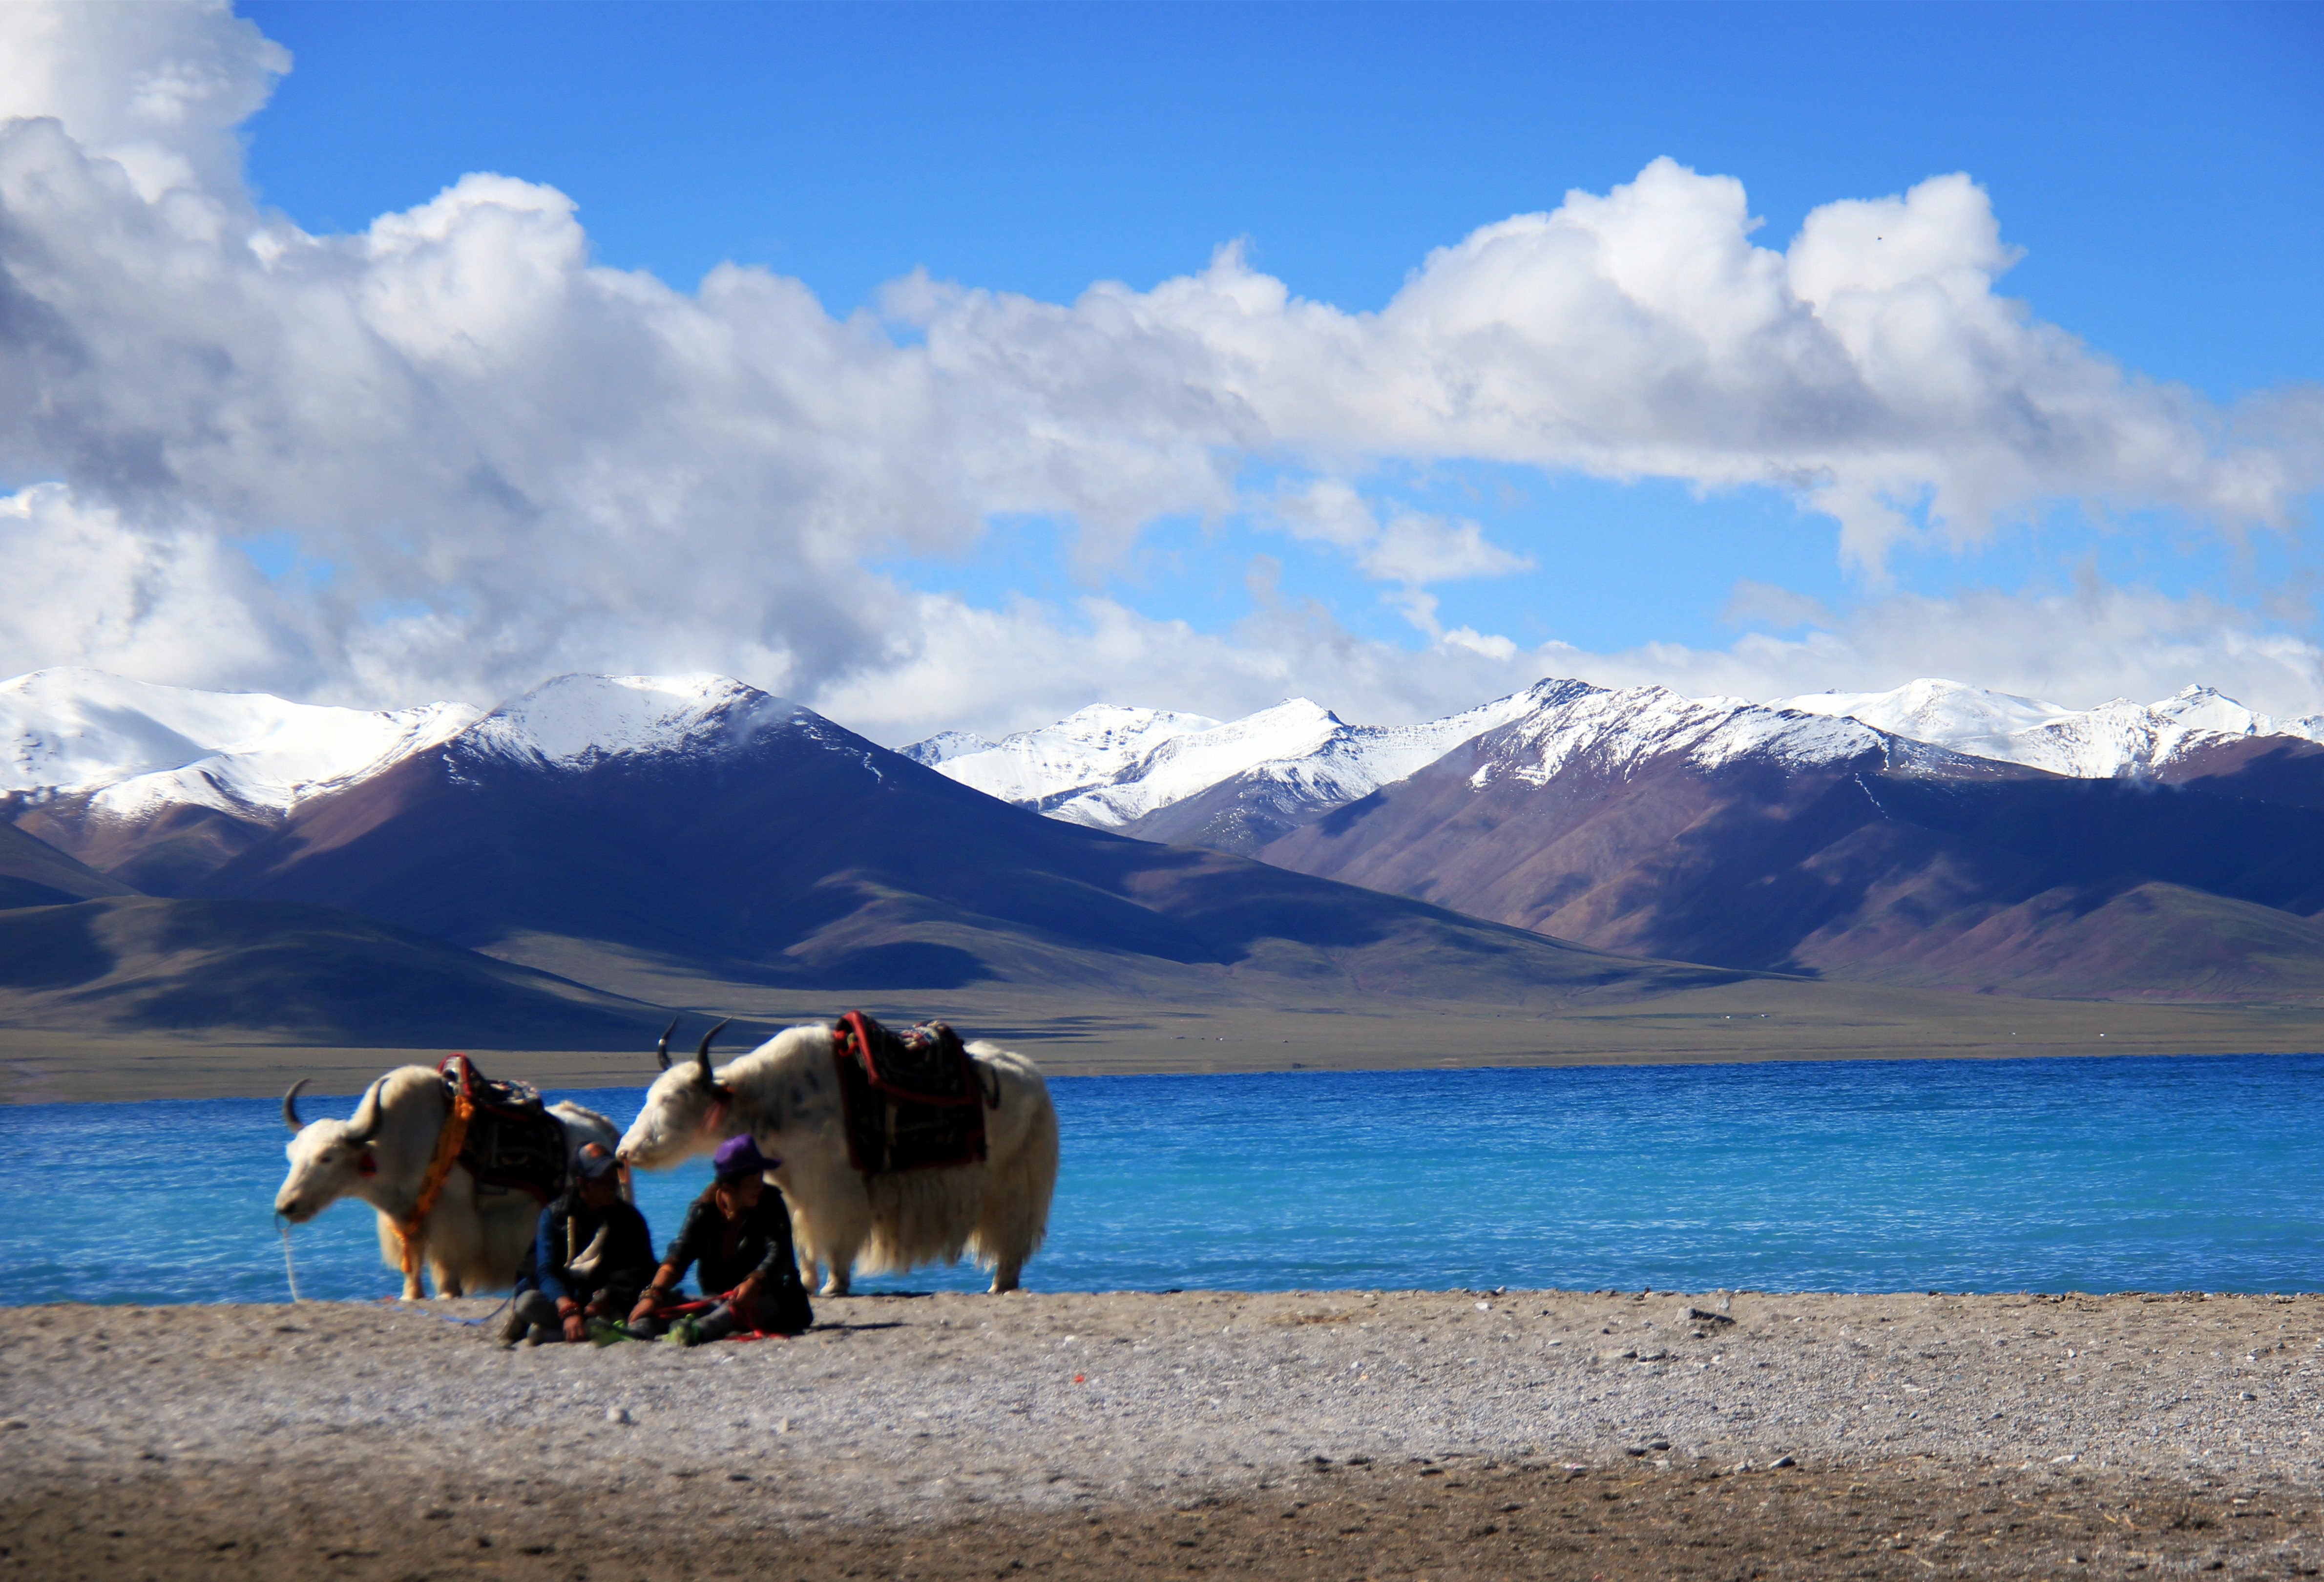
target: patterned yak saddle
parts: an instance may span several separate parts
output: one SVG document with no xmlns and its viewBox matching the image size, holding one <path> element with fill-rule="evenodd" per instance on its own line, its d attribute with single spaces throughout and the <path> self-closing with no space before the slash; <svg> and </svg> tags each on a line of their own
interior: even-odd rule
<svg viewBox="0 0 2324 1582">
<path fill-rule="evenodd" d="M 989 1100 L 975 1066 L 956 1032 L 943 1022 L 924 1022 L 899 1034 L 858 1012 L 849 1012 L 834 1028 L 834 1053 L 844 1105 L 852 1164 L 860 1170 L 877 1173 L 941 1168 L 981 1161 L 987 1157 L 984 1114 Z"/>
<path fill-rule="evenodd" d="M 464 1054 L 453 1054 L 438 1064 L 447 1101 L 465 1099 L 470 1114 L 458 1160 L 484 1190 L 521 1190 L 546 1204 L 564 1189 L 567 1168 L 567 1138 L 561 1122 L 548 1111 L 537 1088 L 521 1081 L 486 1078 Z"/>
</svg>

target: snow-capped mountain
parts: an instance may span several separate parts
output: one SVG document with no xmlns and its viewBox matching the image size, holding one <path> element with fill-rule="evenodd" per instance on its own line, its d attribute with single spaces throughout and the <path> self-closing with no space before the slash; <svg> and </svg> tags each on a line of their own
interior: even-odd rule
<svg viewBox="0 0 2324 1582">
<path fill-rule="evenodd" d="M 1673 959 L 1982 992 L 2156 998 L 2319 1000 L 2324 984 L 2324 748 L 2268 731 L 2227 701 L 2196 692 L 2157 707 L 2070 711 L 1925 688 L 1914 696 L 1851 700 L 1876 719 L 1995 750 L 2052 743 L 2052 762 L 2080 770 L 2159 763 L 2153 773 L 2071 774 L 1913 739 L 1850 715 L 1569 683 L 1541 689 L 1541 706 L 1335 815 L 1309 819 L 1257 850 L 1264 861 L 1606 948 Z M 2058 754 L 2061 725 L 2063 740 L 2106 749 L 2077 758 Z"/>
<path fill-rule="evenodd" d="M 1770 707 L 1858 720 L 1884 731 L 1974 755 L 2019 763 L 2080 779 L 2109 779 L 2162 772 L 2200 748 L 2227 740 L 2277 736 L 2324 742 L 2324 717 L 2277 718 L 2257 713 L 2209 688 L 2192 686 L 2161 702 L 2145 706 L 2120 698 L 2083 711 L 1938 679 L 1922 679 L 1883 693 L 1826 692 L 1785 699 Z"/>
<path fill-rule="evenodd" d="M 352 784 L 409 755 L 451 738 L 481 718 L 480 709 L 448 701 L 382 712 L 298 704 L 261 693 L 221 693 L 151 685 L 90 670 L 52 669 L 0 682 L 0 799 L 22 804 L 64 797 L 85 798 L 89 810 L 111 819 L 135 819 L 172 806 L 191 805 L 245 816 L 280 815 L 303 800 Z"/>
<path fill-rule="evenodd" d="M 1602 772 L 1618 777 L 1655 760 L 1681 754 L 1696 768 L 1709 769 L 1756 755 L 1791 768 L 1841 763 L 1884 749 L 1907 758 L 1917 756 L 1911 745 L 1894 744 L 1889 735 L 1851 718 L 1812 716 L 1729 698 L 1688 698 L 1655 685 L 1616 690 L 1575 680 L 1543 681 L 1526 695 L 1534 706 L 1494 733 L 1492 753 L 1469 775 L 1471 789 L 1480 790 L 1505 775 L 1535 786 L 1545 784 L 1571 764 L 1587 760 Z"/>
<path fill-rule="evenodd" d="M 1641 762 L 1683 749 L 1705 766 L 1755 754 L 1794 763 L 1839 762 L 1879 747 L 1895 763 L 1930 754 L 1857 720 L 1729 698 L 1689 699 L 1657 686 L 1617 690 L 1576 680 L 1553 679 L 1461 713 L 1411 726 L 1351 726 L 1317 703 L 1299 698 L 1232 722 L 1108 705 L 1093 706 L 1057 724 L 991 742 L 963 733 L 946 733 L 904 749 L 905 754 L 988 794 L 1067 820 L 1157 839 L 1249 853 L 1301 824 L 1406 777 L 1488 731 L 1508 734 L 1513 754 L 1478 771 L 1546 780 L 1575 754 L 1596 754 L 1610 763 Z"/>
<path fill-rule="evenodd" d="M 579 770 L 615 758 L 663 754 L 698 756 L 741 751 L 767 732 L 819 717 L 798 705 L 730 678 L 710 674 L 611 677 L 575 674 L 552 679 L 484 715 L 450 742 L 456 757 L 484 756 L 549 769 Z"/>
<path fill-rule="evenodd" d="M 1223 728 L 1219 721 L 1197 715 L 1102 704 L 1089 707 L 1054 725 L 1006 736 L 997 743 L 964 732 L 945 732 L 900 749 L 902 754 L 998 799 L 1080 823 L 1110 828 L 1126 820 L 1084 799 L 1143 778 L 1145 763 L 1168 743 Z"/>
<path fill-rule="evenodd" d="M 1296 698 L 1235 721 L 1109 705 L 1093 706 L 1051 726 L 1013 735 L 996 744 L 953 732 L 903 748 L 905 754 L 993 796 L 1065 819 L 1099 828 L 1124 828 L 1173 806 L 1229 784 L 1266 788 L 1296 800 L 1327 807 L 1352 800 L 1440 757 L 1452 746 L 1528 710 L 1531 693 L 1518 693 L 1447 717 L 1406 726 L 1351 726 L 1314 701 Z"/>
<path fill-rule="evenodd" d="M 855 739 L 797 705 L 724 677 L 558 677 L 485 713 L 461 702 L 377 712 L 296 704 L 263 694 L 228 694 L 152 686 L 91 671 L 46 671 L 0 684 L 0 816 L 67 854 L 152 894 L 196 894 L 214 873 L 318 801 L 367 784 L 422 756 L 440 756 L 455 777 L 514 769 L 549 774 L 580 772 L 613 760 L 659 755 L 707 759 L 743 751 L 772 732 L 804 730 Z"/>
<path fill-rule="evenodd" d="M 1351 726 L 1317 703 L 1298 698 L 1231 723 L 1147 708 L 1094 705 L 1059 723 L 992 741 L 947 731 L 901 750 L 908 755 L 985 793 L 1063 819 L 1153 838 L 1248 853 L 1302 824 L 1400 780 L 1486 732 L 1517 726 L 1492 762 L 1478 766 L 1479 788 L 1499 774 L 1545 783 L 1570 759 L 1591 756 L 1615 772 L 1682 752 L 1700 768 L 1752 757 L 1795 767 L 1842 762 L 1877 748 L 1886 769 L 1957 776 L 2013 766 L 2087 780 L 2166 773 L 2222 744 L 2280 736 L 2324 743 L 2324 716 L 2292 719 L 2264 717 L 2208 688 L 2193 687 L 2153 706 L 2118 700 L 2084 710 L 1931 678 L 1880 693 L 1828 692 L 1759 704 L 1738 698 L 1686 698 L 1658 686 L 1616 689 L 1552 678 L 1523 691 L 1443 718 L 1405 726 Z"/>
<path fill-rule="evenodd" d="M 229 694 L 155 686 L 88 670 L 51 670 L 0 682 L 0 795 L 22 808 L 72 798 L 84 814 L 133 821 L 173 806 L 208 807 L 236 817 L 265 819 L 370 778 L 417 754 L 447 745 L 465 757 L 484 756 L 569 771 L 625 755 L 729 752 L 806 714 L 799 706 L 721 676 L 623 677 L 570 675 L 556 678 L 487 712 L 457 701 L 379 711 L 298 704 L 262 693 Z"/>
</svg>

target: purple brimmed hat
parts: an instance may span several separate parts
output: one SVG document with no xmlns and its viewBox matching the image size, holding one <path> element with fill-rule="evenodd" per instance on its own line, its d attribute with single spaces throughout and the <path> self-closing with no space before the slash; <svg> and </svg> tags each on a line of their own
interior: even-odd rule
<svg viewBox="0 0 2324 1582">
<path fill-rule="evenodd" d="M 767 1157 L 760 1152 L 753 1138 L 747 1134 L 732 1138 L 722 1143 L 714 1155 L 714 1170 L 719 1180 L 761 1173 L 778 1167 L 779 1161 Z"/>
</svg>

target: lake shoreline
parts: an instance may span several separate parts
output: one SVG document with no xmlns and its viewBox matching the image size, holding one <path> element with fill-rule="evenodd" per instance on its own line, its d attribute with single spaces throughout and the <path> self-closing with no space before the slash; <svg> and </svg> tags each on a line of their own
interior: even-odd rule
<svg viewBox="0 0 2324 1582">
<path fill-rule="evenodd" d="M 2082 1039 L 1994 1038 L 1993 1030 L 1934 1022 L 1904 1031 L 1889 1024 L 1768 1027 L 1750 1013 L 1738 1029 L 1727 1013 L 1670 1018 L 1677 1026 L 1634 1026 L 1657 1018 L 1646 1012 L 1568 1018 L 1281 1013 L 1264 1018 L 1188 1013 L 1162 1025 L 1231 1026 L 1232 1032 L 1167 1032 L 1148 1024 L 1086 1029 L 1019 1019 L 959 1017 L 962 1031 L 1022 1050 L 1050 1078 L 1792 1064 L 2209 1057 L 2324 1052 L 2324 1013 L 2301 1006 L 2266 1015 L 2233 1007 L 2153 1007 L 2051 1003 L 2043 1014 L 2114 1023 Z M 273 1098 L 302 1078 L 316 1097 L 358 1094 L 382 1072 L 405 1063 L 434 1066 L 453 1051 L 101 1037 L 0 1030 L 0 1106 L 160 1099 Z M 558 1090 L 646 1087 L 655 1074 L 650 1052 L 477 1049 L 466 1050 L 486 1073 Z M 717 1050 L 721 1062 L 745 1051 L 740 1044 Z"/>
<path fill-rule="evenodd" d="M 818 1302 L 819 1328 L 799 1340 L 742 1346 L 498 1348 L 484 1330 L 442 1320 L 484 1314 L 492 1303 L 0 1309 L 0 1563 L 28 1575 L 304 1576 L 555 1576 L 688 1552 L 687 1574 L 990 1576 L 1019 1567 L 1069 1578 L 1187 1573 L 1190 1564 L 1249 1577 L 1658 1575 L 1674 1544 L 1728 1569 L 1782 1559 L 1788 1575 L 2050 1575 L 2075 1562 L 2299 1569 L 2324 1558 L 2314 1439 L 2324 1297 L 1808 1295 L 1753 1292 L 1188 1292 L 1167 1294 L 865 1297 Z"/>
</svg>

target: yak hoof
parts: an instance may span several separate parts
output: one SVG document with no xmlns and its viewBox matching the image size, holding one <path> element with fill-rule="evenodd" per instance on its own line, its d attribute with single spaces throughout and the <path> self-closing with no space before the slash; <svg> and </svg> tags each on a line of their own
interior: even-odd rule
<svg viewBox="0 0 2324 1582">
<path fill-rule="evenodd" d="M 850 1278 L 835 1272 L 826 1279 L 818 1294 L 826 1297 L 844 1297 L 849 1294 Z"/>
</svg>

